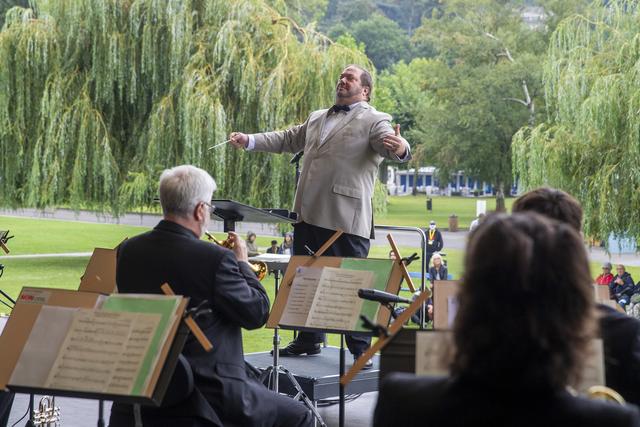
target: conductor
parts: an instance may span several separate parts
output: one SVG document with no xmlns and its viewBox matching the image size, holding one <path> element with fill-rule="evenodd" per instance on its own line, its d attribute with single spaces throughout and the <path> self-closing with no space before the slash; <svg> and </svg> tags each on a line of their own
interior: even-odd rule
<svg viewBox="0 0 640 427">
<path fill-rule="evenodd" d="M 342 71 L 336 84 L 335 95 L 335 105 L 330 108 L 312 112 L 304 123 L 285 130 L 249 135 L 238 132 L 231 133 L 229 142 L 236 147 L 251 151 L 278 153 L 297 153 L 304 150 L 303 165 L 295 196 L 293 211 L 297 213 L 299 222 L 294 225 L 294 255 L 307 255 L 305 245 L 315 251 L 339 228 L 345 232 L 323 255 L 332 256 L 367 258 L 374 230 L 373 223 L 372 197 L 378 167 L 384 158 L 406 163 L 411 157 L 409 143 L 399 135 L 399 125 L 395 132 L 391 125 L 391 115 L 377 111 L 368 103 L 373 89 L 372 77 L 368 71 L 357 65 L 350 65 Z M 320 344 L 323 340 L 323 334 L 301 332 L 294 341 L 280 351 L 282 356 L 320 353 Z M 347 347 L 356 358 L 366 350 L 370 343 L 370 338 L 346 336 Z"/>
<path fill-rule="evenodd" d="M 186 164 L 163 171 L 160 178 L 159 189 L 164 219 L 152 230 L 123 242 L 118 249 L 116 275 L 118 290 L 122 293 L 160 293 L 160 286 L 166 281 L 177 294 L 190 297 L 189 308 L 196 307 L 206 301 L 205 305 L 211 312 L 198 317 L 198 323 L 213 344 L 213 350 L 207 354 L 192 336 L 182 350 L 194 373 L 195 391 L 188 399 L 177 407 L 168 408 L 170 416 L 185 417 L 179 425 L 307 426 L 311 424 L 311 415 L 302 404 L 282 395 L 271 392 L 245 370 L 241 329 L 258 329 L 266 322 L 269 311 L 269 298 L 248 263 L 246 244 L 236 233 L 229 233 L 229 237 L 234 243 L 234 251 L 200 240 L 207 228 L 212 208 L 210 201 L 217 186 L 212 177 L 204 170 Z M 115 426 L 132 424 L 124 422 L 132 411 L 129 405 L 115 403 L 112 409 L 110 425 Z"/>
</svg>

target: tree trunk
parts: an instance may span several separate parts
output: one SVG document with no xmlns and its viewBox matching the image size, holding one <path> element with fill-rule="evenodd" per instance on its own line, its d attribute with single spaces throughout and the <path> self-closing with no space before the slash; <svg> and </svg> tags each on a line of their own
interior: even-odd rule
<svg viewBox="0 0 640 427">
<path fill-rule="evenodd" d="M 417 195 L 417 187 L 418 171 L 418 167 L 415 167 L 414 170 L 414 177 L 413 182 L 412 195 L 415 196 Z"/>
<path fill-rule="evenodd" d="M 496 197 L 496 212 L 502 212 L 502 213 L 506 212 L 505 200 L 504 193 L 504 184 L 500 182 L 497 186 Z"/>
</svg>

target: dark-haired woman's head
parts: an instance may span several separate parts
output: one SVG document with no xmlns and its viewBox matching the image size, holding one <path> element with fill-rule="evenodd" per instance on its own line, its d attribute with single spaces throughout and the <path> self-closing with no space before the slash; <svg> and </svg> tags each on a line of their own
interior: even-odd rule
<svg viewBox="0 0 640 427">
<path fill-rule="evenodd" d="M 593 294 L 587 256 L 580 237 L 571 226 L 531 213 L 511 215 L 490 215 L 471 236 L 465 258 L 465 271 L 459 298 L 459 308 L 454 327 L 454 336 L 456 351 L 452 365 L 452 374 L 489 383 L 497 387 L 551 388 L 556 389 L 576 384 L 580 377 L 590 341 L 593 337 L 595 329 Z"/>
</svg>

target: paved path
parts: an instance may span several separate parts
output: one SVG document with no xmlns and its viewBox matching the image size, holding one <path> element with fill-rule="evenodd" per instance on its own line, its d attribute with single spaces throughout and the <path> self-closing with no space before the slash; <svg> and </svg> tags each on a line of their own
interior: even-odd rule
<svg viewBox="0 0 640 427">
<path fill-rule="evenodd" d="M 67 209 L 48 209 L 44 210 L 30 209 L 0 209 L 0 215 L 34 218 L 79 221 L 94 223 L 118 224 L 151 227 L 155 226 L 161 219 L 161 215 L 128 213 L 118 217 L 91 211 L 75 211 Z M 596 262 L 603 262 L 608 261 L 614 264 L 619 263 L 630 266 L 640 266 L 640 255 L 636 254 L 608 254 L 603 248 L 595 247 L 591 248 L 587 247 L 590 259 Z M 251 230 L 261 236 L 280 236 L 276 226 L 272 224 L 250 223 L 241 222 L 236 224 L 237 231 L 242 235 Z M 444 251 L 448 249 L 463 250 L 466 244 L 468 232 L 464 231 L 455 232 L 443 231 Z M 396 242 L 402 246 L 409 246 L 420 247 L 420 234 L 416 232 L 393 230 L 392 233 Z M 389 246 L 386 237 L 388 230 L 376 230 L 376 238 L 371 244 L 378 246 Z M 78 253 L 74 254 L 44 254 L 20 255 L 24 257 L 88 256 L 91 254 Z M 219 221 L 212 221 L 209 231 L 223 232 L 223 224 Z"/>
<path fill-rule="evenodd" d="M 50 258 L 73 257 L 89 257 L 93 254 L 90 252 L 72 252 L 68 253 L 56 253 L 34 254 L 10 255 L 6 255 L 2 254 L 2 259 L 20 259 L 43 258 Z"/>
</svg>

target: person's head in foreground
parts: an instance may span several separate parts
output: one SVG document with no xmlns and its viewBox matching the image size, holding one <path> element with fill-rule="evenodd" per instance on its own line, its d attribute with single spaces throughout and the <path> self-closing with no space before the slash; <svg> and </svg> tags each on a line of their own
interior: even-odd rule
<svg viewBox="0 0 640 427">
<path fill-rule="evenodd" d="M 547 187 L 541 187 L 525 193 L 516 199 L 512 207 L 512 213 L 523 212 L 536 212 L 545 216 L 571 225 L 576 231 L 580 232 L 582 224 L 583 212 L 581 205 L 573 196 L 561 190 Z"/>
<path fill-rule="evenodd" d="M 249 242 L 254 242 L 256 239 L 256 235 L 253 231 L 249 231 L 247 234 L 247 236 L 246 240 Z"/>
<path fill-rule="evenodd" d="M 451 367 L 452 375 L 499 388 L 512 389 L 518 388 L 555 390 L 577 384 L 588 352 L 588 345 L 595 332 L 594 303 L 587 256 L 579 234 L 570 226 L 533 213 L 487 216 L 483 225 L 470 239 L 465 258 L 465 271 L 459 295 L 459 307 L 454 326 L 455 355 Z"/>
<path fill-rule="evenodd" d="M 196 236 L 201 237 L 207 229 L 209 223 L 212 207 L 210 203 L 213 194 L 217 188 L 214 179 L 204 170 L 191 165 L 183 165 L 164 170 L 160 177 L 159 184 L 160 201 L 164 218 L 177 223 L 191 230 Z"/>
</svg>

